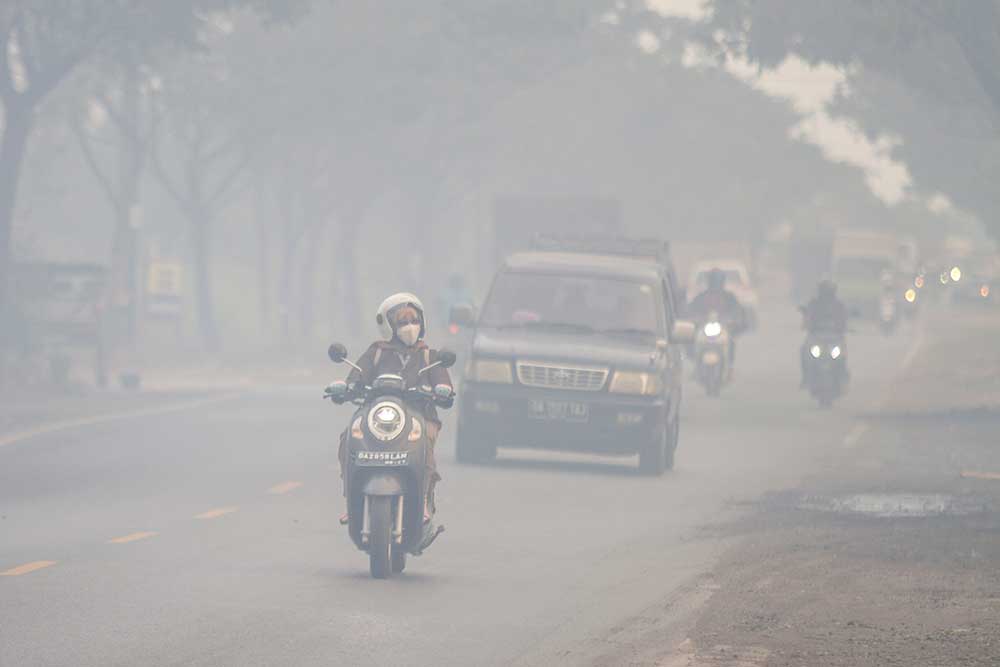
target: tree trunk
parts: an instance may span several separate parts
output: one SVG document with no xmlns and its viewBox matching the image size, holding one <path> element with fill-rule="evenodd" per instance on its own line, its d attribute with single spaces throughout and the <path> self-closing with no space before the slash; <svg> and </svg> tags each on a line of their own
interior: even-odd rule
<svg viewBox="0 0 1000 667">
<path fill-rule="evenodd" d="M 208 214 L 203 211 L 197 211 L 192 220 L 193 226 L 193 237 L 198 320 L 202 338 L 207 349 L 211 352 L 215 352 L 218 348 L 218 342 L 217 331 L 214 319 L 214 308 L 212 296 L 212 288 L 210 272 L 211 259 L 210 234 L 210 220 Z"/>
<path fill-rule="evenodd" d="M 8 305 L 9 289 L 8 283 L 13 259 L 11 255 L 12 232 L 20 173 L 33 120 L 31 108 L 9 98 L 4 105 L 4 122 L 2 138 L 0 142 L 0 314 L 4 313 Z"/>
<path fill-rule="evenodd" d="M 307 235 L 301 274 L 298 304 L 299 336 L 302 340 L 308 342 L 313 332 L 315 321 L 316 304 L 315 300 L 316 286 L 316 271 L 318 260 L 318 253 L 323 241 L 325 226 L 320 224 L 311 224 L 308 233 L 312 238 Z"/>
<path fill-rule="evenodd" d="M 258 253 L 258 307 L 259 323 L 262 333 L 268 335 L 271 330 L 271 288 L 270 265 L 270 229 L 269 220 L 265 210 L 265 202 L 264 189 L 258 186 L 256 190 L 255 213 L 258 232 L 257 247 Z"/>
<path fill-rule="evenodd" d="M 282 342 L 288 346 L 291 342 L 292 277 L 292 265 L 294 258 L 297 237 L 294 228 L 294 205 L 291 195 L 285 193 L 280 204 L 280 214 L 282 225 L 282 250 L 279 281 L 280 323 Z"/>
<path fill-rule="evenodd" d="M 351 208 L 349 214 L 339 218 L 333 262 L 333 293 L 337 295 L 337 304 L 333 312 L 332 323 L 334 332 L 342 331 L 353 341 L 360 337 L 362 330 L 360 318 L 361 314 L 360 301 L 360 286 L 356 260 L 357 248 L 364 207 Z"/>
</svg>

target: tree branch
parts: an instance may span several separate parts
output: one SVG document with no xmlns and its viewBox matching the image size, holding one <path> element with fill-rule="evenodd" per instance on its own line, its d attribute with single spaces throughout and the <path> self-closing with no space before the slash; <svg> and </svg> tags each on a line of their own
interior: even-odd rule
<svg viewBox="0 0 1000 667">
<path fill-rule="evenodd" d="M 117 211 L 121 206 L 121 201 L 110 180 L 101 168 L 94 154 L 91 146 L 82 125 L 78 119 L 70 123 L 72 130 L 76 136 L 83 155 L 91 171 L 95 176 L 112 206 Z"/>
<path fill-rule="evenodd" d="M 190 215 L 193 208 L 192 203 L 188 198 L 184 197 L 180 190 L 172 181 L 162 163 L 157 147 L 157 143 L 154 140 L 151 144 L 150 156 L 150 162 L 159 182 L 164 189 L 183 211 L 186 215 Z"/>
<path fill-rule="evenodd" d="M 213 193 L 208 196 L 207 201 L 209 205 L 213 205 L 219 201 L 233 185 L 239 177 L 246 169 L 250 162 L 251 157 L 249 152 L 246 152 L 233 166 L 231 170 L 227 173 L 219 183 Z"/>
</svg>

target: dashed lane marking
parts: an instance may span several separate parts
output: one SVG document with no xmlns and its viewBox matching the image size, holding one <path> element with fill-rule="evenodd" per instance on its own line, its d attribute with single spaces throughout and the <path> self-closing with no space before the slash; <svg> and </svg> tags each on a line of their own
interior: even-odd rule
<svg viewBox="0 0 1000 667">
<path fill-rule="evenodd" d="M 857 446 L 862 438 L 870 429 L 870 425 L 865 422 L 858 422 L 845 437 L 843 443 L 846 448 L 852 448 Z"/>
<path fill-rule="evenodd" d="M 1000 481 L 1000 472 L 969 471 L 967 470 L 960 473 L 960 477 L 964 478 L 975 479 Z"/>
<path fill-rule="evenodd" d="M 275 495 L 282 495 L 290 492 L 304 485 L 302 481 L 289 481 L 274 486 L 268 489 L 268 494 Z"/>
<path fill-rule="evenodd" d="M 24 564 L 2 572 L 0 572 L 0 576 L 20 576 L 55 565 L 56 561 L 36 561 Z"/>
<path fill-rule="evenodd" d="M 234 399 L 243 396 L 246 392 L 238 392 L 196 401 L 192 401 L 123 413 L 102 415 L 54 423 L 28 430 L 16 432 L 0 437 L 0 448 L 32 438 L 82 427 L 116 421 L 161 415 L 186 410 L 198 408 Z"/>
<path fill-rule="evenodd" d="M 193 518 L 197 519 L 204 520 L 214 519 L 237 511 L 238 507 L 233 506 L 229 507 L 225 507 L 213 509 L 197 515 Z"/>
<path fill-rule="evenodd" d="M 123 544 L 138 541 L 152 537 L 158 534 L 157 532 L 149 531 L 142 532 L 138 532 L 108 540 L 110 544 Z"/>
</svg>

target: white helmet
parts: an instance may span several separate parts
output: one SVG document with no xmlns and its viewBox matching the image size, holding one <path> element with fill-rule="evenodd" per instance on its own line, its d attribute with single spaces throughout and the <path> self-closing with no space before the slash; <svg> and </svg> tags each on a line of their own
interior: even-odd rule
<svg viewBox="0 0 1000 667">
<path fill-rule="evenodd" d="M 402 306 L 410 306 L 417 310 L 421 323 L 420 340 L 424 337 L 426 332 L 424 310 L 422 303 L 416 296 L 410 293 L 401 292 L 392 295 L 385 299 L 379 307 L 376 314 L 376 322 L 383 337 L 387 340 L 392 340 L 394 333 L 391 323 L 391 312 Z"/>
</svg>

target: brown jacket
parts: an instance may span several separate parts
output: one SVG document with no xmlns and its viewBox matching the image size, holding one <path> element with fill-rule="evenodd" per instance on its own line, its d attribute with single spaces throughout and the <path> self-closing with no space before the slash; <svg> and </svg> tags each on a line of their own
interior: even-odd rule
<svg viewBox="0 0 1000 667">
<path fill-rule="evenodd" d="M 402 376 L 407 386 L 428 385 L 432 387 L 439 385 L 453 386 L 449 373 L 444 367 L 438 366 L 419 376 L 419 371 L 425 367 L 438 361 L 437 351 L 431 349 L 421 340 L 412 348 L 407 347 L 397 340 L 388 341 L 378 341 L 372 344 L 356 363 L 364 373 L 352 370 L 347 380 L 350 385 L 359 381 L 366 385 L 371 385 L 375 378 L 383 374 L 394 374 Z M 426 419 L 440 424 L 435 407 L 429 403 L 424 415 Z"/>
</svg>

